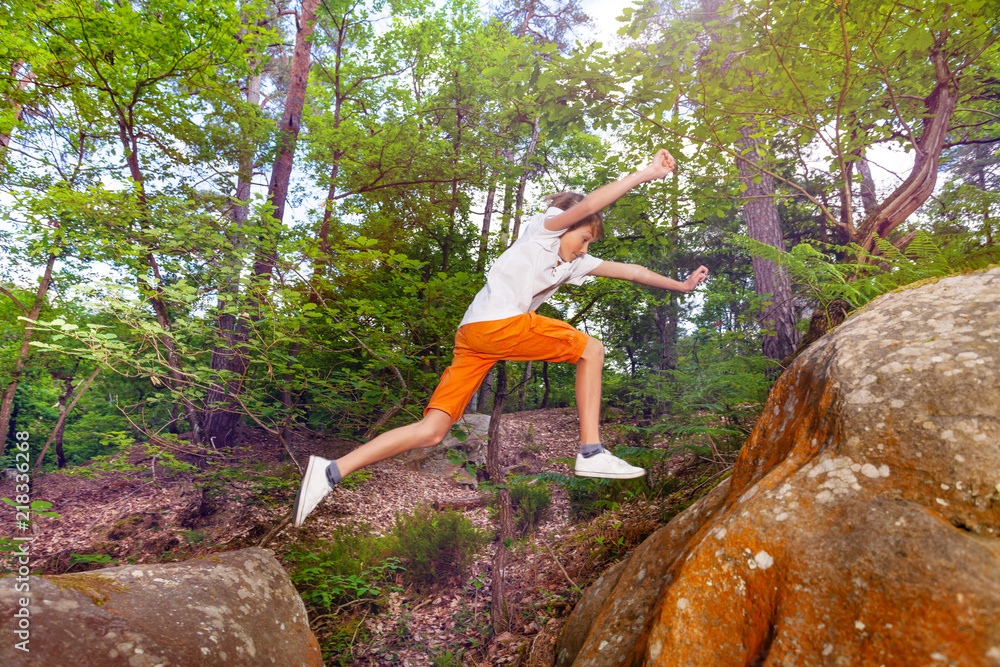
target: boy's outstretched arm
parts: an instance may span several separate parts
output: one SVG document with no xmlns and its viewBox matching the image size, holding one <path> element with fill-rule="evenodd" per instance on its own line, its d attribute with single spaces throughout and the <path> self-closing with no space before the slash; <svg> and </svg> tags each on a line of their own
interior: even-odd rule
<svg viewBox="0 0 1000 667">
<path fill-rule="evenodd" d="M 656 179 L 663 178 L 673 171 L 676 165 L 674 158 L 664 149 L 660 149 L 654 156 L 650 164 L 645 168 L 630 174 L 624 178 L 601 187 L 586 196 L 581 202 L 559 215 L 545 221 L 544 226 L 550 231 L 561 231 L 612 204 L 634 187 Z"/>
<path fill-rule="evenodd" d="M 705 266 L 701 266 L 692 273 L 685 282 L 681 282 L 668 278 L 640 265 L 604 261 L 592 271 L 589 275 L 627 280 L 635 283 L 686 293 L 693 290 L 707 278 L 708 270 Z"/>
</svg>

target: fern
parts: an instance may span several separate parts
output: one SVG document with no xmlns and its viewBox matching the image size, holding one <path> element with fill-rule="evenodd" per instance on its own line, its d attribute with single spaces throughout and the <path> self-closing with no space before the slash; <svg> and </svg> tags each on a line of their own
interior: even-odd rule
<svg viewBox="0 0 1000 667">
<path fill-rule="evenodd" d="M 544 482 L 558 484 L 564 487 L 568 491 L 588 491 L 595 487 L 610 485 L 613 480 L 607 479 L 579 477 L 557 473 L 547 472 L 543 472 L 537 474 L 524 476 L 530 478 L 537 479 Z"/>
<path fill-rule="evenodd" d="M 871 254 L 855 244 L 843 246 L 813 241 L 798 244 L 789 251 L 784 251 L 739 235 L 730 237 L 736 245 L 753 254 L 776 263 L 787 269 L 799 294 L 811 301 L 825 305 L 836 299 L 843 299 L 856 308 L 894 289 L 920 280 L 946 276 L 957 272 L 982 269 L 1000 260 L 1000 248 L 970 248 L 967 235 L 932 235 L 918 230 L 903 252 L 885 239 L 877 238 L 875 251 Z"/>
</svg>

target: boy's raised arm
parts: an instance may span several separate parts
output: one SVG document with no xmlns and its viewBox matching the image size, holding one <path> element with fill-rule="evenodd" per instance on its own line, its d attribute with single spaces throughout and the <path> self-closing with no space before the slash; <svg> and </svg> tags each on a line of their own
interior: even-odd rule
<svg viewBox="0 0 1000 667">
<path fill-rule="evenodd" d="M 674 170 L 676 164 L 674 159 L 666 149 L 660 149 L 646 168 L 632 173 L 624 178 L 601 187 L 586 196 L 581 202 L 560 214 L 545 221 L 544 226 L 550 231 L 561 231 L 612 204 L 634 187 L 659 178 L 663 178 Z"/>
<path fill-rule="evenodd" d="M 621 279 L 649 286 L 685 293 L 692 291 L 707 278 L 708 270 L 705 266 L 701 266 L 689 275 L 686 281 L 680 282 L 661 275 L 641 265 L 604 261 L 589 273 L 594 276 Z"/>
</svg>

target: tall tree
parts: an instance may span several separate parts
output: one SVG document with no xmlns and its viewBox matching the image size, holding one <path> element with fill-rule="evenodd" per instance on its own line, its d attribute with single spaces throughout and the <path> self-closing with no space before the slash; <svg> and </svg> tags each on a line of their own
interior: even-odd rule
<svg viewBox="0 0 1000 667">
<path fill-rule="evenodd" d="M 35 323 L 38 319 L 46 302 L 46 297 L 52 278 L 54 265 L 58 256 L 56 252 L 49 252 L 44 270 L 30 306 L 23 304 L 11 290 L 0 288 L 7 297 L 11 299 L 26 319 L 20 345 L 15 358 L 13 367 L 6 381 L 0 405 L 0 437 L 6 442 L 13 406 L 15 394 L 28 361 L 30 347 L 35 331 Z"/>
<path fill-rule="evenodd" d="M 283 221 L 298 138 L 301 125 L 309 76 L 312 64 L 313 37 L 319 0 L 303 0 L 299 12 L 293 12 L 296 24 L 295 44 L 291 64 L 290 78 L 281 119 L 278 124 L 276 153 L 268 186 L 267 201 L 272 207 L 272 224 L 265 230 L 265 235 L 257 249 L 253 270 L 254 277 L 261 282 L 270 281 L 277 259 L 277 236 Z"/>
<path fill-rule="evenodd" d="M 247 54 L 257 46 L 262 30 L 242 31 L 238 6 L 208 0 L 190 8 L 156 2 L 145 5 L 69 6 L 59 3 L 33 7 L 29 18 L 32 40 L 19 43 L 15 59 L 24 61 L 35 79 L 28 102 L 35 117 L 46 119 L 48 124 L 26 135 L 31 141 L 18 156 L 35 170 L 55 178 L 57 186 L 38 188 L 45 180 L 26 178 L 14 187 L 15 196 L 26 209 L 49 210 L 48 217 L 68 241 L 67 252 L 106 259 L 131 276 L 135 289 L 151 307 L 156 323 L 145 331 L 154 333 L 166 364 L 165 382 L 183 408 L 196 442 L 200 442 L 200 415 L 193 396 L 185 392 L 192 380 L 175 329 L 173 305 L 167 293 L 176 278 L 176 270 L 191 259 L 188 243 L 211 257 L 211 232 L 205 234 L 195 209 L 211 208 L 210 197 L 196 191 L 191 183 L 207 181 L 220 158 L 207 148 L 213 141 L 211 127 L 200 127 L 194 120 L 233 105 L 233 83 L 247 71 Z M 67 163 L 59 154 L 75 156 L 76 166 Z M 242 9 L 252 15 L 256 9 L 249 4 Z M 107 188 L 104 183 L 116 183 L 122 187 Z"/>
<path fill-rule="evenodd" d="M 244 268 L 247 246 L 247 226 L 249 221 L 252 180 L 255 168 L 256 146 L 252 139 L 259 136 L 260 124 L 254 112 L 260 108 L 263 74 L 257 67 L 247 76 L 245 97 L 247 114 L 237 123 L 247 140 L 236 139 L 239 145 L 235 188 L 228 215 L 231 221 L 226 247 L 222 249 L 215 322 L 218 337 L 210 358 L 210 367 L 219 373 L 206 392 L 202 417 L 205 441 L 213 446 L 228 449 L 235 444 L 236 427 L 243 413 L 238 401 L 242 393 L 248 362 L 245 346 L 249 337 L 249 330 L 245 315 L 237 312 L 242 301 L 240 276 Z"/>
<path fill-rule="evenodd" d="M 767 157 L 772 151 L 769 140 L 761 134 L 760 121 L 754 114 L 746 114 L 742 118 L 735 154 L 743 195 L 743 214 L 747 227 L 747 235 L 752 239 L 783 251 L 785 247 L 780 217 L 775 199 L 776 189 Z M 759 321 L 763 331 L 762 350 L 766 357 L 776 360 L 786 359 L 796 348 L 799 336 L 796 328 L 797 316 L 793 303 L 791 281 L 786 269 L 779 264 L 755 254 L 752 259 L 757 293 L 767 301 Z M 702 0 L 702 17 L 711 41 L 711 48 L 718 49 L 722 34 L 711 27 L 725 24 L 719 11 L 723 4 L 722 0 Z M 737 95 L 768 84 L 768 75 L 755 71 L 746 71 L 732 94 Z M 737 55 L 730 53 L 722 67 L 726 70 L 744 67 Z"/>
<path fill-rule="evenodd" d="M 689 142 L 697 149 L 687 161 L 689 169 L 706 174 L 740 174 L 742 195 L 754 201 L 771 201 L 769 180 L 773 179 L 777 196 L 808 201 L 827 225 L 870 252 L 879 238 L 907 242 L 896 230 L 927 199 L 935 184 L 941 152 L 949 145 L 996 140 L 988 93 L 998 45 L 984 5 L 973 4 L 959 17 L 947 3 L 923 0 L 915 6 L 876 2 L 788 2 L 784 0 L 707 6 L 722 18 L 707 28 L 701 15 L 667 23 L 655 20 L 663 5 L 649 1 L 633 14 L 632 35 L 643 34 L 651 24 L 659 25 L 660 42 L 645 56 L 635 53 L 622 59 L 620 72 L 627 73 L 646 63 L 629 94 L 616 95 L 615 100 L 666 135 Z M 900 183 L 875 207 L 863 161 L 879 143 L 912 150 L 914 163 Z M 834 192 L 815 190 L 816 180 L 805 176 L 814 166 L 805 157 L 822 151 Z M 679 101 L 686 114 L 670 123 L 664 113 Z M 769 232 L 764 242 L 778 243 L 781 237 Z M 774 306 L 787 300 L 775 293 Z M 767 230 L 777 231 L 770 215 Z"/>
</svg>

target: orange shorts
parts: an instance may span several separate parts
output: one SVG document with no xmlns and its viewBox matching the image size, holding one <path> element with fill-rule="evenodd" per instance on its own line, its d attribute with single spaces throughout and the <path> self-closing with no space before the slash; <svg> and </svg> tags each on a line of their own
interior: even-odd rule
<svg viewBox="0 0 1000 667">
<path fill-rule="evenodd" d="M 453 363 L 445 371 L 424 412 L 432 409 L 445 410 L 455 421 L 462 415 L 466 406 L 493 365 L 499 360 L 524 361 L 578 362 L 590 337 L 564 322 L 530 312 L 501 320 L 471 323 L 461 326 L 456 334 Z"/>
</svg>

